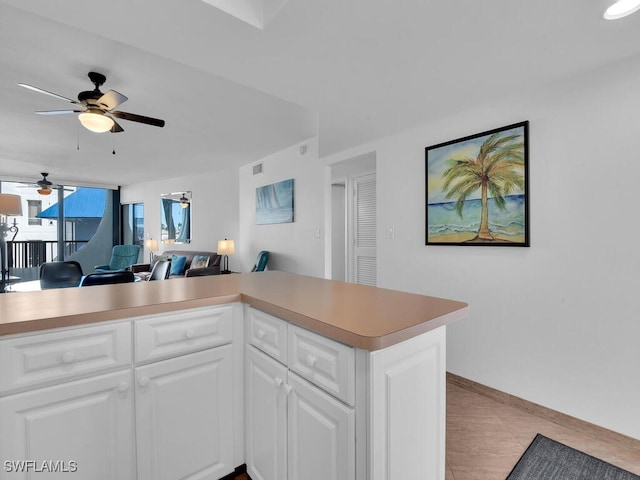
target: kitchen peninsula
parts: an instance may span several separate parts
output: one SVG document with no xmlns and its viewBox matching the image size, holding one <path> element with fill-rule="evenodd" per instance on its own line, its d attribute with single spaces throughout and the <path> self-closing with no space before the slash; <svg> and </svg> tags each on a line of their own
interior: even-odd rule
<svg viewBox="0 0 640 480">
<path fill-rule="evenodd" d="M 467 315 L 466 303 L 279 272 L 265 272 L 0 295 L 0 461 L 8 462 L 28 459 L 74 461 L 95 479 L 219 479 L 244 462 L 251 477 L 280 480 L 309 479 L 389 480 L 399 478 L 444 479 L 445 325 Z M 107 431 L 86 437 L 87 424 Z M 23 477 L 5 472 L 0 479 Z"/>
</svg>

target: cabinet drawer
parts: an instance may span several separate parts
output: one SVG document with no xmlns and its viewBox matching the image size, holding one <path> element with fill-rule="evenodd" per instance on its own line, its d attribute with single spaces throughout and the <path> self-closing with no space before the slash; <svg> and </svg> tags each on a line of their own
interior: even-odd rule
<svg viewBox="0 0 640 480">
<path fill-rule="evenodd" d="M 136 353 L 136 363 L 170 357 L 230 343 L 232 339 L 233 325 L 233 306 L 224 306 L 182 311 L 140 319 L 134 322 Z"/>
<path fill-rule="evenodd" d="M 83 374 L 97 372 L 119 366 L 128 366 L 131 362 L 131 326 L 129 321 L 107 325 L 93 326 L 25 336 L 0 341 L 0 392 L 23 388 L 51 382 L 64 380 Z"/>
<path fill-rule="evenodd" d="M 289 325 L 288 334 L 289 368 L 314 384 L 348 404 L 353 406 L 355 402 L 355 353 L 353 348 L 312 332 L 293 325 Z"/>
<path fill-rule="evenodd" d="M 287 322 L 276 317 L 250 307 L 247 307 L 246 311 L 247 315 L 247 342 L 261 350 L 274 358 L 284 364 L 287 364 Z"/>
</svg>

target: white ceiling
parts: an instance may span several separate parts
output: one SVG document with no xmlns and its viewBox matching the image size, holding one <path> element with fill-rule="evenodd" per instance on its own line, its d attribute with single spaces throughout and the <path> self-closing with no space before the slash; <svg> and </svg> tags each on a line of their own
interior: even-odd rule
<svg viewBox="0 0 640 480">
<path fill-rule="evenodd" d="M 141 181 L 240 166 L 318 134 L 322 156 L 508 95 L 521 94 L 627 58 L 640 56 L 640 14 L 610 23 L 601 18 L 608 0 L 444 0 L 290 0 L 264 30 L 257 29 L 199 0 L 113 0 L 107 3 L 82 0 L 0 0 L 0 176 L 35 178 L 40 170 L 50 171 L 52 180 L 126 185 Z M 73 98 L 81 91 L 93 88 L 85 74 L 92 69 L 108 76 L 102 91 L 112 88 L 130 97 L 120 110 L 166 119 L 165 129 L 123 121 L 124 134 L 92 134 L 78 127 L 74 116 L 34 116 L 33 110 L 67 108 L 64 102 L 16 86 L 21 81 Z M 111 155 L 114 139 L 117 155 Z"/>
</svg>

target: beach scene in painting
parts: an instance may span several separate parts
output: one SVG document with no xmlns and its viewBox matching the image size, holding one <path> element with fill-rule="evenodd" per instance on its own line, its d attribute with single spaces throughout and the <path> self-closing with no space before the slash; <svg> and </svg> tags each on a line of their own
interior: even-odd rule
<svg viewBox="0 0 640 480">
<path fill-rule="evenodd" d="M 426 149 L 427 175 L 427 244 L 480 244 L 527 245 L 526 154 L 526 122 L 512 127 L 493 131 Z"/>
<path fill-rule="evenodd" d="M 256 224 L 290 223 L 294 221 L 294 180 L 291 179 L 264 186 L 256 189 Z"/>
</svg>

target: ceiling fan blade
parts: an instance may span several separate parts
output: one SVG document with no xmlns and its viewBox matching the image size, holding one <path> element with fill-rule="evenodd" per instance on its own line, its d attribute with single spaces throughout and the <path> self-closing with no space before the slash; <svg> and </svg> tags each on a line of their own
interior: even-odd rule
<svg viewBox="0 0 640 480">
<path fill-rule="evenodd" d="M 112 133 L 116 133 L 123 132 L 124 130 L 114 119 L 114 124 L 111 129 L 110 132 Z"/>
<path fill-rule="evenodd" d="M 120 111 L 116 111 L 114 112 L 110 112 L 110 114 L 116 117 L 127 120 L 146 124 L 159 127 L 164 127 L 165 121 L 163 120 L 129 113 Z"/>
<path fill-rule="evenodd" d="M 82 104 L 76 101 L 60 95 L 42 89 L 37 87 L 32 86 L 27 84 L 19 83 L 18 85 L 36 92 L 45 94 L 74 104 L 81 105 L 83 105 Z"/>
<path fill-rule="evenodd" d="M 109 90 L 96 101 L 100 106 L 104 107 L 107 111 L 112 110 L 122 103 L 128 100 L 126 96 L 114 90 Z"/>
<path fill-rule="evenodd" d="M 85 111 L 83 110 L 55 110 L 51 111 L 38 111 L 34 112 L 37 114 L 44 115 L 56 115 L 63 114 L 80 113 Z"/>
</svg>

